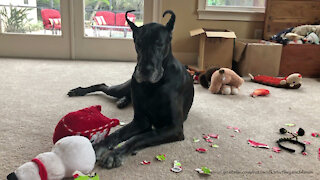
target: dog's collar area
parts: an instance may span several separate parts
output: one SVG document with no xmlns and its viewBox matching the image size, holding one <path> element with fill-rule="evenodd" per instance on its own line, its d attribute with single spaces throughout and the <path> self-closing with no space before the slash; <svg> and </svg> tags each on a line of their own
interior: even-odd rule
<svg viewBox="0 0 320 180">
<path fill-rule="evenodd" d="M 33 163 L 37 164 L 39 171 L 39 175 L 41 179 L 42 180 L 48 180 L 46 167 L 45 166 L 39 159 L 35 158 L 30 161 L 35 162 Z"/>
</svg>

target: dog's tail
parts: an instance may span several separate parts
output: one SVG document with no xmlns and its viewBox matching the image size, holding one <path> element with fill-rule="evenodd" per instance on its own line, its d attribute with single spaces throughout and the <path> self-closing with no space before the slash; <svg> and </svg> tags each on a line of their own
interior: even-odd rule
<svg viewBox="0 0 320 180">
<path fill-rule="evenodd" d="M 130 11 L 126 11 L 125 16 L 125 18 L 130 27 L 131 27 L 132 31 L 135 31 L 138 27 L 132 22 L 128 19 L 127 14 L 136 10 L 128 10 Z"/>
<path fill-rule="evenodd" d="M 172 31 L 174 27 L 175 19 L 176 17 L 173 11 L 171 10 L 167 10 L 163 13 L 163 17 L 165 17 L 165 15 L 169 13 L 170 15 L 171 13 L 171 18 L 170 19 L 167 23 L 166 26 L 168 30 Z"/>
</svg>

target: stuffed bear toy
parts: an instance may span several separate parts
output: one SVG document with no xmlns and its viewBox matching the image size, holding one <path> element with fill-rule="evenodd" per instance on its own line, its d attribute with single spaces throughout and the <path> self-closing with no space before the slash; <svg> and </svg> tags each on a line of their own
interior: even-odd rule
<svg viewBox="0 0 320 180">
<path fill-rule="evenodd" d="M 116 126 L 120 123 L 118 119 L 111 119 L 101 114 L 101 105 L 96 105 L 73 112 L 69 113 L 62 118 L 57 125 L 54 132 L 53 139 L 54 144 L 60 139 L 67 136 L 80 135 L 87 137 L 91 141 L 93 145 L 99 142 L 105 138 L 109 133 L 111 128 Z"/>
<path fill-rule="evenodd" d="M 201 75 L 200 76 L 200 84 L 204 87 L 209 89 L 212 93 L 217 94 L 221 94 L 228 95 L 230 94 L 235 95 L 239 93 L 239 87 L 243 84 L 244 80 L 232 70 L 228 68 L 211 68 Z M 210 87 L 209 84 L 209 78 L 210 80 Z"/>
<path fill-rule="evenodd" d="M 301 87 L 302 76 L 298 73 L 293 73 L 288 76 L 283 78 L 273 77 L 262 75 L 254 76 L 250 74 L 249 75 L 249 76 L 253 82 L 275 87 L 291 89 L 297 89 Z"/>
<path fill-rule="evenodd" d="M 319 38 L 320 36 L 320 25 L 300 25 L 302 26 L 298 26 L 294 28 L 293 28 L 291 32 L 294 33 L 295 33 L 301 36 L 306 36 L 311 33 L 314 32 Z"/>
<path fill-rule="evenodd" d="M 47 152 L 39 154 L 30 162 L 25 163 L 19 167 L 13 172 L 7 176 L 7 180 L 60 180 L 66 177 L 73 177 L 73 173 L 76 171 L 80 171 L 84 173 L 90 173 L 93 169 L 95 165 L 96 159 L 95 153 L 91 143 L 86 137 L 80 136 L 69 136 L 63 138 L 56 142 L 51 152 Z"/>
</svg>

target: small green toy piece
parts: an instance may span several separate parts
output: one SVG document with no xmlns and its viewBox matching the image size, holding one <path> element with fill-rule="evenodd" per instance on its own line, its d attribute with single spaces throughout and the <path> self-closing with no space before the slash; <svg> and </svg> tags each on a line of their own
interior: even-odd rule
<svg viewBox="0 0 320 180">
<path fill-rule="evenodd" d="M 219 148 L 219 145 L 215 144 L 211 144 L 210 146 L 214 148 Z"/>
<path fill-rule="evenodd" d="M 95 173 L 94 172 L 90 174 L 86 175 L 79 171 L 75 171 L 73 174 L 74 180 L 99 180 L 99 176 Z"/>
<path fill-rule="evenodd" d="M 166 157 L 165 154 L 159 154 L 161 155 L 157 155 L 156 158 L 157 160 L 161 161 L 165 161 Z"/>
<path fill-rule="evenodd" d="M 197 143 L 197 142 L 201 141 L 197 138 L 193 138 L 193 142 Z"/>
<path fill-rule="evenodd" d="M 203 167 L 195 169 L 198 173 L 206 175 L 211 175 L 212 170 L 206 167 Z"/>
<path fill-rule="evenodd" d="M 292 127 L 297 126 L 295 124 L 291 123 L 286 123 L 288 124 L 284 124 L 289 127 Z"/>
</svg>

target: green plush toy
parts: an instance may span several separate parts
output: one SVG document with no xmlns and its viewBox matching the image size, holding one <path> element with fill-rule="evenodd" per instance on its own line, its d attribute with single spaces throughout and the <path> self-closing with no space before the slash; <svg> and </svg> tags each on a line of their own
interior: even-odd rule
<svg viewBox="0 0 320 180">
<path fill-rule="evenodd" d="M 99 176 L 95 173 L 90 173 L 92 174 L 86 175 L 84 174 L 79 171 L 75 171 L 73 174 L 74 180 L 99 180 Z"/>
</svg>

